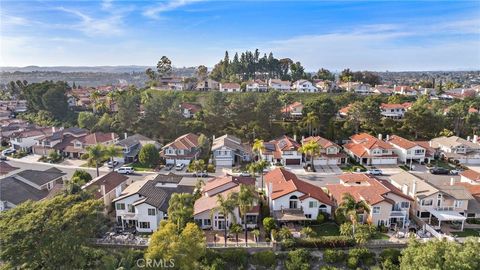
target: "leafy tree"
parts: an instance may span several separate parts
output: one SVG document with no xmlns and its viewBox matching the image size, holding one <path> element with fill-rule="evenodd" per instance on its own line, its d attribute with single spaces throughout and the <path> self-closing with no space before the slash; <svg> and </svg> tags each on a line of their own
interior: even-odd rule
<svg viewBox="0 0 480 270">
<path fill-rule="evenodd" d="M 240 224 L 236 223 L 231 226 L 230 231 L 231 233 L 235 234 L 235 236 L 237 247 L 238 245 L 238 241 L 239 243 L 238 236 L 242 231 L 242 226 Z"/>
<path fill-rule="evenodd" d="M 171 60 L 167 57 L 166 56 L 162 56 L 160 60 L 157 64 L 157 71 L 160 78 L 162 78 L 171 74 L 172 70 L 172 64 Z"/>
<path fill-rule="evenodd" d="M 288 254 L 287 259 L 285 262 L 285 266 L 287 270 L 310 270 L 310 267 L 311 255 L 307 250 L 303 249 L 296 249 L 298 250 L 290 251 Z"/>
<path fill-rule="evenodd" d="M 0 237 L 2 244 L 0 255 L 1 260 L 12 268 L 37 269 L 84 269 L 89 262 L 88 255 L 91 251 L 89 240 L 98 233 L 103 223 L 102 214 L 102 203 L 97 200 L 83 200 L 80 196 L 72 195 L 70 196 L 57 196 L 51 199 L 37 202 L 25 202 L 12 209 L 0 213 Z"/>
<path fill-rule="evenodd" d="M 352 224 L 352 235 L 355 235 L 355 227 L 357 222 L 358 216 L 358 212 L 361 211 L 368 214 L 371 211 L 368 205 L 365 201 L 361 200 L 357 202 L 353 196 L 348 193 L 342 194 L 342 200 L 339 205 L 339 206 L 335 211 L 336 216 L 344 217 L 349 219 Z"/>
<path fill-rule="evenodd" d="M 321 147 L 316 141 L 312 140 L 311 140 L 299 147 L 299 152 L 304 154 L 308 157 L 310 157 L 311 164 L 311 168 L 314 172 L 315 171 L 314 162 L 315 157 L 319 155 L 320 155 Z"/>
<path fill-rule="evenodd" d="M 77 169 L 72 176 L 72 178 L 77 178 L 83 182 L 84 183 L 86 183 L 92 180 L 92 176 L 86 171 L 87 170 Z"/>
<path fill-rule="evenodd" d="M 274 219 L 270 217 L 265 217 L 262 222 L 266 233 L 268 234 L 266 235 L 270 235 L 271 232 L 276 226 Z"/>
<path fill-rule="evenodd" d="M 108 113 L 105 113 L 99 120 L 95 126 L 90 130 L 93 132 L 99 131 L 102 132 L 111 132 L 112 130 L 113 124 L 113 120 Z"/>
<path fill-rule="evenodd" d="M 116 121 L 121 129 L 121 130 L 126 131 L 133 131 L 133 128 L 137 122 L 139 118 L 138 109 L 140 105 L 140 100 L 141 102 L 140 95 L 135 90 L 133 91 L 124 93 L 117 98 L 117 103 L 118 111 L 115 116 Z M 149 92 L 144 91 L 145 94 Z"/>
<path fill-rule="evenodd" d="M 184 229 L 180 231 L 177 230 L 177 226 L 172 221 L 162 221 L 158 230 L 152 234 L 149 246 L 145 254 L 145 259 L 156 260 L 161 260 L 169 265 L 174 265 L 173 268 L 183 270 L 198 269 L 200 266 L 200 259 L 206 254 L 206 242 L 204 232 L 194 223 L 187 223 Z"/>
<path fill-rule="evenodd" d="M 245 238 L 245 246 L 248 246 L 248 239 L 247 218 L 247 214 L 252 208 L 255 204 L 257 200 L 257 195 L 254 189 L 254 186 L 241 184 L 240 186 L 240 190 L 238 193 L 237 199 L 237 203 L 239 210 L 240 214 L 243 218 Z"/>
<path fill-rule="evenodd" d="M 227 245 L 227 220 L 228 216 L 235 218 L 234 211 L 235 207 L 236 209 L 237 197 L 236 199 L 237 194 L 235 193 L 230 193 L 226 198 L 220 195 L 221 194 L 217 195 L 217 206 L 212 210 L 212 214 L 216 211 L 223 215 L 224 219 L 224 242 L 225 248 Z"/>
<path fill-rule="evenodd" d="M 96 175 L 98 178 L 99 174 L 99 164 L 101 164 L 105 159 L 104 145 L 97 144 L 87 148 L 88 159 L 88 163 L 94 165 L 96 169 Z"/>
<path fill-rule="evenodd" d="M 265 150 L 264 141 L 260 139 L 255 139 L 254 144 L 253 142 L 252 150 L 256 155 L 259 160 L 260 158 L 261 153 Z"/>
<path fill-rule="evenodd" d="M 196 71 L 196 76 L 198 80 L 199 81 L 203 81 L 207 79 L 208 73 L 208 68 L 206 66 L 202 65 L 199 65 Z"/>
<path fill-rule="evenodd" d="M 145 144 L 141 149 L 139 153 L 139 161 L 144 165 L 151 167 L 155 167 L 159 162 L 160 158 L 158 149 L 156 148 L 154 144 Z"/>
<path fill-rule="evenodd" d="M 321 80 L 328 80 L 333 81 L 335 78 L 334 74 L 327 69 L 322 68 L 320 69 L 319 69 L 316 75 L 317 78 Z"/>
<path fill-rule="evenodd" d="M 113 163 L 115 157 L 121 157 L 123 154 L 123 149 L 120 147 L 115 145 L 111 145 L 109 146 L 105 146 L 103 150 L 105 158 L 109 158 L 112 163 L 112 172 L 114 168 Z"/>
<path fill-rule="evenodd" d="M 179 231 L 183 230 L 188 222 L 192 221 L 193 212 L 194 198 L 192 194 L 184 193 L 173 193 L 169 201 L 168 216 L 170 221 L 177 226 L 178 230 Z"/>
<path fill-rule="evenodd" d="M 93 113 L 89 112 L 80 112 L 78 116 L 78 124 L 80 128 L 92 129 L 97 123 L 98 119 L 97 118 Z"/>
<path fill-rule="evenodd" d="M 68 105 L 67 100 L 66 93 L 70 88 L 66 82 L 59 81 L 55 83 L 52 81 L 47 81 L 40 83 L 34 83 L 24 87 L 23 91 L 30 111 L 37 112 L 43 110 L 49 112 L 56 119 L 61 120 L 65 120 L 68 115 Z M 23 82 L 22 85 L 23 88 Z"/>
</svg>

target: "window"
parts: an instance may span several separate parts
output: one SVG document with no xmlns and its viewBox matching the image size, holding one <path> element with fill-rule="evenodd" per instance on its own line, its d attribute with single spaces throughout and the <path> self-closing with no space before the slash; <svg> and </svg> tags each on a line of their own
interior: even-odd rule
<svg viewBox="0 0 480 270">
<path fill-rule="evenodd" d="M 294 195 L 293 194 L 290 198 L 289 203 L 289 208 L 294 209 L 298 207 L 298 197 Z"/>
<path fill-rule="evenodd" d="M 401 202 L 401 208 L 409 208 L 409 202 Z"/>
<path fill-rule="evenodd" d="M 378 206 L 374 206 L 373 209 L 372 213 L 375 214 L 379 214 L 380 212 L 380 207 Z"/>
<path fill-rule="evenodd" d="M 156 209 L 154 208 L 149 208 L 148 211 L 148 215 L 151 216 L 155 216 L 156 214 Z"/>
<path fill-rule="evenodd" d="M 125 204 L 123 203 L 117 203 L 116 205 L 116 209 L 119 210 L 125 210 Z"/>
<path fill-rule="evenodd" d="M 425 152 L 424 149 L 417 149 L 419 150 L 415 150 L 415 154 L 419 155 L 417 154 L 423 154 Z"/>
<path fill-rule="evenodd" d="M 206 226 L 211 226 L 211 219 L 203 219 L 203 225 Z"/>
<path fill-rule="evenodd" d="M 455 208 L 459 208 L 462 207 L 463 201 L 455 200 L 454 202 L 454 206 Z"/>
<path fill-rule="evenodd" d="M 127 205 L 128 209 L 128 212 L 134 213 L 135 211 L 134 206 L 130 204 Z"/>
<path fill-rule="evenodd" d="M 247 224 L 256 224 L 257 222 L 257 216 L 255 215 L 248 215 L 247 214 L 246 219 Z"/>
<path fill-rule="evenodd" d="M 317 208 L 318 204 L 318 202 L 316 201 L 310 201 L 309 204 L 309 208 Z"/>
<path fill-rule="evenodd" d="M 312 217 L 312 215 L 311 214 L 306 214 L 305 216 L 307 219 L 311 219 Z"/>
<path fill-rule="evenodd" d="M 139 227 L 143 229 L 149 229 L 150 227 L 150 222 L 139 222 Z"/>
<path fill-rule="evenodd" d="M 433 201 L 432 199 L 429 199 L 425 200 L 421 200 L 421 205 L 424 206 L 431 206 L 433 205 Z"/>
<path fill-rule="evenodd" d="M 325 213 L 327 212 L 327 206 L 323 204 L 319 206 L 319 211 Z"/>
</svg>

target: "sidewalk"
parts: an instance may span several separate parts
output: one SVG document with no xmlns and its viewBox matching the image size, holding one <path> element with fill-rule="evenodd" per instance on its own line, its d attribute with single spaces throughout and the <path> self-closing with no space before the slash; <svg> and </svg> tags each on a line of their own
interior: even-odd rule
<svg viewBox="0 0 480 270">
<path fill-rule="evenodd" d="M 96 168 L 78 166 L 72 165 L 61 164 L 65 162 L 65 161 L 59 164 L 52 163 L 40 162 L 37 160 L 42 156 L 36 155 L 29 155 L 19 159 L 15 158 L 10 158 L 10 160 L 17 162 L 29 164 L 35 164 L 51 166 L 60 168 L 71 169 L 94 169 Z M 103 172 L 107 172 L 111 169 L 104 167 L 99 167 L 99 171 Z"/>
</svg>

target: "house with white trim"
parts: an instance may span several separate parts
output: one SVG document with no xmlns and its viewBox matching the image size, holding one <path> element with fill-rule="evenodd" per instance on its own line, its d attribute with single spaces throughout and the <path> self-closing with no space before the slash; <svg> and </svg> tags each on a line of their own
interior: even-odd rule
<svg viewBox="0 0 480 270">
<path fill-rule="evenodd" d="M 300 118 L 303 116 L 303 112 L 304 106 L 303 104 L 297 101 L 296 101 L 291 104 L 287 105 L 281 109 L 282 114 L 290 118 Z"/>
<path fill-rule="evenodd" d="M 279 91 L 285 92 L 286 91 L 290 91 L 291 89 L 291 82 L 289 81 L 285 81 L 278 79 L 270 79 L 269 78 L 268 83 L 269 88 Z"/>
<path fill-rule="evenodd" d="M 480 164 L 480 145 L 464 139 L 457 136 L 452 136 L 448 137 L 442 136 L 430 140 L 430 146 L 438 151 L 441 158 L 444 158 L 454 163 L 475 165 L 473 164 Z"/>
<path fill-rule="evenodd" d="M 409 164 L 413 162 L 420 163 L 424 162 L 426 163 L 430 163 L 430 161 L 433 157 L 428 155 L 427 149 L 420 144 L 414 141 L 411 141 L 402 137 L 396 135 L 388 136 L 387 134 L 386 142 L 390 143 L 394 147 L 393 151 L 398 157 L 398 161 L 405 164 Z"/>
<path fill-rule="evenodd" d="M 263 143 L 264 148 L 260 154 L 260 158 L 269 162 L 273 164 L 292 165 L 302 165 L 302 154 L 297 150 L 300 148 L 300 144 L 296 140 L 295 136 L 292 138 L 285 135 L 280 138 Z"/>
<path fill-rule="evenodd" d="M 220 83 L 219 87 L 219 91 L 222 92 L 240 92 L 241 90 L 240 84 L 236 83 Z"/>
<path fill-rule="evenodd" d="M 174 141 L 164 146 L 160 154 L 164 159 L 165 157 L 166 164 L 178 164 L 182 163 L 188 166 L 192 160 L 198 157 L 200 153 L 199 144 L 198 140 L 199 136 L 193 133 L 189 133 L 183 135 L 179 137 Z"/>
<path fill-rule="evenodd" d="M 412 104 L 411 102 L 404 102 L 406 103 L 397 104 L 393 104 L 383 103 L 380 105 L 381 115 L 388 118 L 397 119 L 402 119 L 404 116 L 406 111 L 411 108 Z"/>
<path fill-rule="evenodd" d="M 244 143 L 238 138 L 232 135 L 226 134 L 222 136 L 217 138 L 214 137 L 213 139 L 211 151 L 213 154 L 213 159 L 216 166 L 225 166 L 230 167 L 234 165 L 239 164 L 242 162 L 247 162 L 251 160 L 252 153 L 251 148 L 248 144 Z"/>
<path fill-rule="evenodd" d="M 380 133 L 378 138 L 366 133 L 359 133 L 361 134 L 356 134 L 350 137 L 350 142 L 346 143 L 343 147 L 346 153 L 351 157 L 357 162 L 364 165 L 380 165 L 397 164 L 397 160 L 398 156 L 394 152 L 394 147 L 390 144 L 382 140 Z"/>
<path fill-rule="evenodd" d="M 320 148 L 320 152 L 318 156 L 315 156 L 313 162 L 314 166 L 336 165 L 347 164 L 347 156 L 341 152 L 342 148 L 337 144 L 329 140 L 319 136 L 310 136 L 312 137 L 302 138 L 302 144 L 305 144 L 311 141 L 313 141 L 318 144 Z M 309 162 L 311 161 L 306 161 Z"/>
<path fill-rule="evenodd" d="M 268 90 L 268 83 L 258 79 L 256 80 L 255 80 L 247 82 L 246 87 L 246 92 L 267 92 Z"/>
<path fill-rule="evenodd" d="M 307 80 L 301 79 L 302 80 L 298 80 L 293 83 L 292 88 L 294 90 L 297 92 L 310 92 L 308 93 L 318 92 L 318 90 L 313 84 L 313 83 Z"/>
</svg>

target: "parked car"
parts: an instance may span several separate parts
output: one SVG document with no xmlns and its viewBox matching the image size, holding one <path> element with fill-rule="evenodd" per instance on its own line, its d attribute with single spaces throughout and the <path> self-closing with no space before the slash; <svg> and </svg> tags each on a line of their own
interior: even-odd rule
<svg viewBox="0 0 480 270">
<path fill-rule="evenodd" d="M 368 171 L 367 169 L 366 174 L 377 175 L 383 175 L 383 174 L 382 170 L 378 169 L 371 169 L 369 170 Z"/>
<path fill-rule="evenodd" d="M 178 163 L 175 167 L 176 170 L 179 171 L 183 170 L 185 166 L 186 165 L 182 163 Z"/>
<path fill-rule="evenodd" d="M 248 172 L 244 171 L 245 172 L 241 172 L 239 176 L 245 177 L 249 177 L 252 175 Z"/>
<path fill-rule="evenodd" d="M 134 173 L 134 169 L 131 167 L 126 167 L 125 166 L 115 169 L 116 172 L 122 174 L 126 174 L 128 175 Z"/>
<path fill-rule="evenodd" d="M 3 155 L 1 156 L 0 157 L 0 161 L 7 161 L 7 157 Z"/>
<path fill-rule="evenodd" d="M 454 170 L 450 170 L 450 174 L 454 175 L 458 175 L 459 174 L 464 170 L 461 169 L 452 169 Z"/>
<path fill-rule="evenodd" d="M 202 172 L 195 172 L 193 173 L 193 177 L 208 177 L 208 172 L 204 171 Z"/>
<path fill-rule="evenodd" d="M 450 172 L 450 170 L 445 168 L 439 167 L 435 167 L 429 170 L 431 174 L 442 175 L 448 175 Z"/>
<path fill-rule="evenodd" d="M 171 164 L 166 164 L 165 166 L 165 170 L 170 171 L 174 166 L 174 164 L 170 163 Z"/>
<path fill-rule="evenodd" d="M 115 161 L 111 162 L 113 161 L 108 161 L 107 164 L 108 168 L 113 168 L 117 166 L 118 165 L 118 161 L 113 160 Z"/>
<path fill-rule="evenodd" d="M 2 151 L 2 155 L 6 156 L 10 155 L 14 153 L 16 153 L 16 149 L 12 148 L 8 148 L 10 149 L 6 149 Z"/>
</svg>

